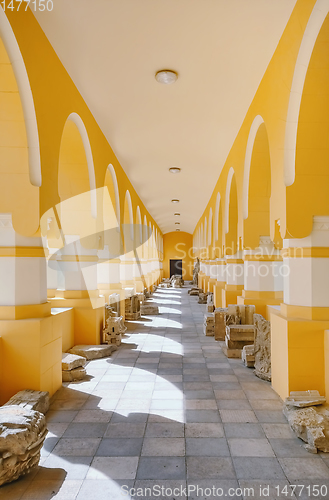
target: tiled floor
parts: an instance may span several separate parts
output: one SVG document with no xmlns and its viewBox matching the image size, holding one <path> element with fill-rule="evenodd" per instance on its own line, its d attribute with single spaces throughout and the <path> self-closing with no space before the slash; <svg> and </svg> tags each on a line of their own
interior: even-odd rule
<svg viewBox="0 0 329 500">
<path fill-rule="evenodd" d="M 152 296 L 159 306 L 161 314 L 129 324 L 129 330 L 120 349 L 110 358 L 90 362 L 87 367 L 89 381 L 65 385 L 55 396 L 47 416 L 49 432 L 43 451 L 39 468 L 28 476 L 0 489 L 0 500 L 95 500 L 128 498 L 160 499 L 186 498 L 188 485 L 188 499 L 241 498 L 269 498 L 273 500 L 281 498 L 329 498 L 329 454 L 310 455 L 303 447 L 301 441 L 293 436 L 282 413 L 282 403 L 269 384 L 256 378 L 251 370 L 243 367 L 240 360 L 227 360 L 214 338 L 203 336 L 202 324 L 205 307 L 197 304 L 197 298 L 188 296 L 186 287 L 182 289 L 161 289 Z M 292 496 L 289 484 L 298 485 Z M 316 497 L 317 486 L 322 488 Z"/>
</svg>

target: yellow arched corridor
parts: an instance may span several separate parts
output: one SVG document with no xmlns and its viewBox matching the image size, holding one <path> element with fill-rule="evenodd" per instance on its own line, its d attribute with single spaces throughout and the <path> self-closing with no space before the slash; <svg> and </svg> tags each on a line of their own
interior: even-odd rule
<svg viewBox="0 0 329 500">
<path fill-rule="evenodd" d="M 78 463 L 81 471 L 57 485 L 54 498 L 83 500 L 93 492 L 92 480 L 104 481 L 104 495 L 96 498 L 119 498 L 122 483 L 134 489 L 162 480 L 171 488 L 199 484 L 236 489 L 232 498 L 246 498 L 249 478 L 260 494 L 258 483 L 271 484 L 273 499 L 284 495 L 282 487 L 298 478 L 329 486 L 329 458 L 300 453 L 278 408 L 291 392 L 315 390 L 329 399 L 329 0 L 221 0 L 153 2 L 149 0 L 110 2 L 78 0 L 15 2 L 0 2 L 0 405 L 22 390 L 48 391 L 52 402 L 49 419 L 54 447 L 60 457 L 75 457 L 65 470 L 71 474 L 72 463 Z M 270 323 L 271 382 L 255 381 L 239 359 L 226 358 L 224 345 L 202 334 L 205 310 L 185 289 L 157 287 L 177 273 L 200 289 L 198 293 L 213 294 L 214 308 L 222 310 L 230 305 L 251 306 Z M 116 306 L 116 315 L 125 319 L 129 299 L 147 293 L 160 315 L 128 321 L 127 338 L 108 361 L 100 360 L 87 364 L 89 379 L 80 386 L 62 384 L 62 354 L 77 345 L 102 345 L 107 303 Z M 50 498 L 41 470 L 39 479 L 25 481 L 26 488 L 3 486 L 10 499 Z M 86 444 L 71 453 L 67 441 L 76 438 L 86 432 Z M 46 451 L 40 467 L 54 467 L 53 449 Z M 161 497 L 184 498 L 182 491 Z M 249 477 L 246 459 L 251 459 L 252 472 Z M 185 497 L 196 498 L 193 487 Z"/>
</svg>

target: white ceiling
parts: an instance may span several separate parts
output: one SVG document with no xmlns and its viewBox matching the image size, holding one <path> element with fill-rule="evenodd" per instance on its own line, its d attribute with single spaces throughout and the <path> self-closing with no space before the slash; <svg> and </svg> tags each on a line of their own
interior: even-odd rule
<svg viewBox="0 0 329 500">
<path fill-rule="evenodd" d="M 180 212 L 181 230 L 192 233 L 209 199 L 224 163 L 263 75 L 279 41 L 296 1 L 288 0 L 55 0 L 53 12 L 36 12 L 35 16 L 90 109 L 143 202 L 164 233 L 175 230 L 175 210 Z M 174 69 L 180 77 L 174 85 L 163 85 L 156 82 L 154 75 L 159 69 Z M 170 174 L 168 170 L 171 166 L 178 166 L 183 170 L 177 175 Z M 171 198 L 181 199 L 179 204 L 171 204 Z"/>
</svg>

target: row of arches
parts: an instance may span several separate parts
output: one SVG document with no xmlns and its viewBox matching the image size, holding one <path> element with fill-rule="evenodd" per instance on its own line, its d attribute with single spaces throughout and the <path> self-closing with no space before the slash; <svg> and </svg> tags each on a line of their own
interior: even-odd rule
<svg viewBox="0 0 329 500">
<path fill-rule="evenodd" d="M 119 181 L 117 167 L 111 163 L 100 168 L 102 175 L 96 172 L 94 155 L 89 133 L 83 119 L 75 112 L 71 112 L 64 123 L 59 146 L 58 158 L 53 165 L 41 165 L 41 154 L 43 146 L 40 141 L 36 111 L 29 78 L 21 52 L 12 28 L 4 11 L 0 9 L 0 144 L 1 151 L 0 166 L 1 181 L 0 185 L 1 213 L 11 213 L 13 226 L 17 233 L 30 238 L 37 233 L 41 222 L 41 229 L 55 247 L 63 243 L 63 234 L 77 234 L 84 237 L 95 234 L 99 241 L 83 240 L 89 245 L 103 246 L 107 236 L 115 247 L 114 254 L 119 255 L 130 249 L 140 249 L 140 257 L 151 258 L 158 256 L 163 246 L 161 233 L 136 195 L 132 196 L 133 188 L 128 185 L 121 172 Z M 51 176 L 51 193 L 44 187 L 48 182 Z M 55 204 L 44 202 L 48 198 L 59 201 Z M 51 173 L 49 167 L 55 167 Z"/>
<path fill-rule="evenodd" d="M 329 0 L 316 0 L 310 13 L 296 56 L 296 61 L 291 74 L 291 86 L 287 88 L 288 75 L 280 88 L 277 72 L 279 66 L 291 64 L 291 60 L 286 61 L 283 51 L 278 50 L 273 59 L 251 106 L 225 165 L 207 208 L 197 225 L 194 235 L 194 245 L 199 255 L 209 258 L 232 254 L 243 249 L 254 249 L 258 247 L 260 236 L 268 236 L 280 248 L 283 238 L 303 238 L 311 233 L 314 216 L 329 215 L 329 205 L 327 198 L 329 187 L 329 151 L 328 147 L 329 127 L 329 75 L 328 71 L 329 49 Z M 275 86 L 263 88 L 275 74 L 277 80 Z"/>
</svg>

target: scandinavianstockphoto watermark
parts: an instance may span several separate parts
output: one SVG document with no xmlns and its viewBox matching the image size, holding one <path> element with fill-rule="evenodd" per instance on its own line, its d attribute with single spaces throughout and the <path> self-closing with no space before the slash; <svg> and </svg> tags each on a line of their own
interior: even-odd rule
<svg viewBox="0 0 329 500">
<path fill-rule="evenodd" d="M 122 496 L 127 498 L 146 497 L 175 499 L 191 497 L 189 496 L 204 498 L 210 497 L 213 498 L 258 498 L 281 498 L 293 498 L 298 498 L 304 495 L 303 498 L 328 498 L 328 486 L 325 484 L 313 484 L 309 485 L 305 484 L 288 484 L 290 485 L 261 484 L 249 487 L 224 488 L 212 485 L 208 487 L 202 487 L 196 484 L 192 484 L 185 486 L 170 487 L 159 484 L 155 484 L 151 487 L 130 487 L 127 485 L 121 485 L 121 492 Z"/>
</svg>

